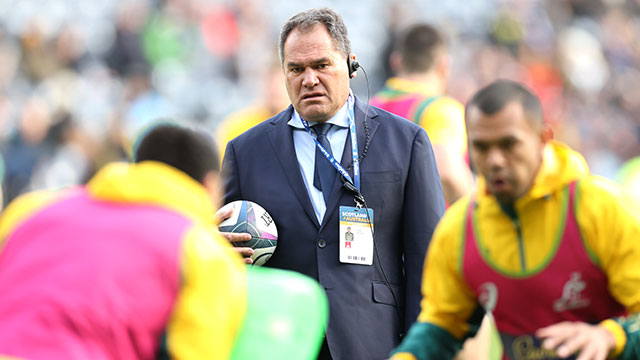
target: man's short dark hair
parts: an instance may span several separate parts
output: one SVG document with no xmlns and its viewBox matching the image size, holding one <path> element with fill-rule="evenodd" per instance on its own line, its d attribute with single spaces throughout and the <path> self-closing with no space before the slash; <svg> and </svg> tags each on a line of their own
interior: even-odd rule
<svg viewBox="0 0 640 360">
<path fill-rule="evenodd" d="M 416 24 L 407 29 L 396 44 L 395 49 L 402 57 L 402 65 L 403 71 L 410 73 L 420 73 L 428 71 L 434 66 L 439 55 L 446 48 L 446 42 L 442 36 L 433 26 L 426 24 Z"/>
<path fill-rule="evenodd" d="M 291 17 L 283 26 L 280 33 L 278 48 L 281 64 L 284 68 L 284 45 L 287 38 L 294 29 L 304 32 L 311 30 L 315 25 L 322 24 L 328 32 L 332 40 L 334 48 L 343 54 L 347 59 L 351 53 L 351 44 L 348 35 L 347 28 L 341 16 L 333 10 L 328 8 L 318 8 L 303 11 Z"/>
<path fill-rule="evenodd" d="M 195 180 L 201 183 L 208 172 L 220 172 L 220 159 L 213 138 L 204 131 L 176 124 L 166 123 L 161 123 L 150 128 L 143 134 L 135 150 L 134 159 L 137 164 L 143 161 L 156 161 L 164 163 L 184 172 Z"/>
<path fill-rule="evenodd" d="M 496 113 L 503 109 L 506 105 L 514 101 L 518 102 L 522 107 L 529 122 L 536 128 L 542 127 L 543 123 L 543 113 L 541 105 L 536 95 L 527 87 L 517 82 L 508 80 L 498 80 L 479 90 L 467 104 L 465 111 L 467 114 L 470 109 L 474 107 L 478 108 L 481 112 L 487 115 L 491 115 Z"/>
</svg>

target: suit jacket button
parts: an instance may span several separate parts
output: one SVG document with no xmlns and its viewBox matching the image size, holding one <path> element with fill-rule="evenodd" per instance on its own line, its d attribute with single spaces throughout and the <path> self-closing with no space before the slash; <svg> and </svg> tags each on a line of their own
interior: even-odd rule
<svg viewBox="0 0 640 360">
<path fill-rule="evenodd" d="M 324 239 L 320 239 L 317 244 L 318 244 L 318 247 L 323 248 L 327 247 L 326 246 L 326 240 Z"/>
</svg>

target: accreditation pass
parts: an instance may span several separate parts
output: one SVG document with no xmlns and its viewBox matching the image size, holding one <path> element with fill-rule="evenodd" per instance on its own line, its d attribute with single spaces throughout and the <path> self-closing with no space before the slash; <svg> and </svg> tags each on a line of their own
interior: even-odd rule
<svg viewBox="0 0 640 360">
<path fill-rule="evenodd" d="M 340 262 L 365 265 L 372 265 L 373 259 L 373 233 L 371 223 L 373 220 L 373 209 L 361 208 L 356 207 L 340 206 L 340 247 L 339 258 Z"/>
</svg>

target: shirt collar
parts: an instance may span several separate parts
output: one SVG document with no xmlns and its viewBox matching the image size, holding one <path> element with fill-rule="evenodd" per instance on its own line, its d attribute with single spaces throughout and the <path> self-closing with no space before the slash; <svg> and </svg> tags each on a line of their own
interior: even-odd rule
<svg viewBox="0 0 640 360">
<path fill-rule="evenodd" d="M 325 122 L 330 123 L 342 128 L 348 128 L 349 126 L 347 114 L 348 102 L 345 103 L 332 118 Z M 297 129 L 304 129 L 304 126 L 301 121 L 297 120 L 300 116 L 294 108 L 294 113 L 288 123 L 288 125 Z M 310 127 L 317 124 L 319 122 L 309 122 Z"/>
</svg>

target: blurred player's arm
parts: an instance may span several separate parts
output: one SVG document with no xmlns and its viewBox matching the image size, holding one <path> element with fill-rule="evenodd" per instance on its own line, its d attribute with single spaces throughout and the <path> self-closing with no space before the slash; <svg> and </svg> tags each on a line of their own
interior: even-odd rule
<svg viewBox="0 0 640 360">
<path fill-rule="evenodd" d="M 474 187 L 474 180 L 470 169 L 466 162 L 466 133 L 464 121 L 464 108 L 460 103 L 450 97 L 443 97 L 436 100 L 426 108 L 420 117 L 419 125 L 426 130 L 432 144 L 446 202 L 450 205 L 463 196 L 470 193 Z"/>
<path fill-rule="evenodd" d="M 548 340 L 547 347 L 559 349 L 565 347 L 567 352 L 583 351 L 586 359 L 601 359 L 600 354 L 606 350 L 605 355 L 627 360 L 640 358 L 640 265 L 640 248 L 637 243 L 640 238 L 640 212 L 627 205 L 625 195 L 620 189 L 606 180 L 596 178 L 582 180 L 579 184 L 579 196 L 576 216 L 582 232 L 587 250 L 595 264 L 601 268 L 607 276 L 611 294 L 621 304 L 625 306 L 630 316 L 606 320 L 596 325 L 580 323 L 562 323 L 540 330 L 542 336 Z"/>
<path fill-rule="evenodd" d="M 433 148 L 443 189 L 444 196 L 448 205 L 453 203 L 472 190 L 474 186 L 474 182 L 472 174 L 468 166 L 464 160 L 464 154 L 455 148 L 455 146 L 440 144 L 434 144 Z"/>
<path fill-rule="evenodd" d="M 584 214 L 578 214 L 578 221 L 582 217 L 581 228 L 585 228 L 584 235 L 586 244 L 607 276 L 611 293 L 618 302 L 625 306 L 630 316 L 622 318 L 606 320 L 600 324 L 610 330 L 616 339 L 616 346 L 612 354 L 622 359 L 640 359 L 640 292 L 640 247 L 638 243 L 640 236 L 640 212 L 637 204 L 629 204 L 626 195 L 618 187 L 607 180 L 599 178 L 589 181 L 580 181 L 580 193 L 585 195 L 581 197 L 580 209 L 585 209 Z"/>
<path fill-rule="evenodd" d="M 423 297 L 421 304 L 422 310 L 417 321 L 411 328 L 399 347 L 394 350 L 392 360 L 412 359 L 425 360 L 436 359 L 440 360 L 453 359 L 460 349 L 466 337 L 473 336 L 482 318 L 478 304 L 471 290 L 464 281 L 461 262 L 462 223 L 468 201 L 462 201 L 449 208 L 436 229 L 428 251 L 424 269 L 422 289 Z"/>
<path fill-rule="evenodd" d="M 246 309 L 246 277 L 245 268 L 240 258 L 232 249 L 228 242 L 212 231 L 195 226 L 187 234 L 183 245 L 181 283 L 180 291 L 166 331 L 166 350 L 172 359 L 225 359 L 229 358 L 238 332 L 243 323 Z"/>
</svg>

